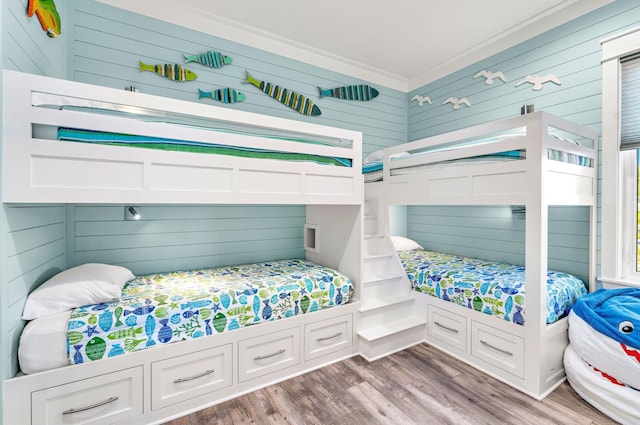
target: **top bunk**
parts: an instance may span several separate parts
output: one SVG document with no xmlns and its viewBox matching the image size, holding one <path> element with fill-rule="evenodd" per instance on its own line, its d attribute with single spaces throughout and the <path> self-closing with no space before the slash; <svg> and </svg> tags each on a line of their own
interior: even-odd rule
<svg viewBox="0 0 640 425">
<path fill-rule="evenodd" d="M 532 113 L 479 125 L 394 146 L 368 156 L 363 165 L 364 176 L 376 174 L 366 172 L 378 170 L 378 178 L 365 177 L 365 181 L 383 180 L 388 202 L 392 204 L 489 205 L 526 205 L 537 200 L 548 205 L 595 205 L 597 190 L 597 169 L 598 135 L 594 130 L 573 123 L 545 112 Z"/>
<path fill-rule="evenodd" d="M 301 204 L 361 204 L 363 190 L 361 168 L 362 136 L 359 132 L 257 114 L 221 107 L 5 70 L 3 74 L 2 201 L 6 203 L 60 203 Z"/>
</svg>

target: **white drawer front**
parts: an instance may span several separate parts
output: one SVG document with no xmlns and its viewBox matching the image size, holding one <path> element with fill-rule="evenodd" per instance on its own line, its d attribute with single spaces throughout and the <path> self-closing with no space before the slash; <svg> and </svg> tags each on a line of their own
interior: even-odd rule
<svg viewBox="0 0 640 425">
<path fill-rule="evenodd" d="M 33 424 L 44 425 L 63 424 L 68 425 L 89 424 L 93 425 L 108 424 L 133 418 L 143 414 L 143 384 L 142 379 L 143 373 L 142 366 L 124 370 L 38 391 L 32 393 L 32 416 Z"/>
<path fill-rule="evenodd" d="M 428 307 L 428 327 L 427 331 L 429 336 L 434 338 L 460 350 L 466 352 L 467 350 L 467 322 L 465 317 L 443 310 L 430 305 Z"/>
<path fill-rule="evenodd" d="M 349 314 L 328 320 L 305 325 L 305 341 L 304 339 L 305 351 L 304 358 L 307 360 L 315 358 L 353 346 L 352 325 L 352 315 Z"/>
<path fill-rule="evenodd" d="M 223 346 L 196 352 L 152 363 L 152 409 L 154 410 L 232 385 L 232 345 L 228 344 Z"/>
<path fill-rule="evenodd" d="M 504 370 L 520 378 L 524 378 L 524 339 L 497 329 L 472 321 L 472 355 Z"/>
<path fill-rule="evenodd" d="M 242 382 L 295 365 L 299 364 L 300 360 L 299 346 L 300 346 L 298 327 L 282 331 L 269 334 L 263 336 L 239 341 L 239 381 Z"/>
</svg>

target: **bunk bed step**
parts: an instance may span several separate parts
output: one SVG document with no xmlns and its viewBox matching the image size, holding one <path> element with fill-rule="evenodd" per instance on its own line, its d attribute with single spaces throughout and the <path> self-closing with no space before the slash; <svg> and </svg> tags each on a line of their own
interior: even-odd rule
<svg viewBox="0 0 640 425">
<path fill-rule="evenodd" d="M 406 295 L 407 296 L 392 297 L 384 299 L 380 298 L 370 300 L 363 303 L 359 311 L 361 312 L 365 312 L 377 309 L 384 307 L 402 303 L 409 301 L 413 301 L 414 297 L 410 294 Z"/>
<path fill-rule="evenodd" d="M 368 361 L 372 361 L 417 344 L 424 341 L 424 333 L 426 322 L 424 319 L 417 317 L 406 317 L 380 325 L 358 331 L 360 339 L 360 355 Z"/>
</svg>

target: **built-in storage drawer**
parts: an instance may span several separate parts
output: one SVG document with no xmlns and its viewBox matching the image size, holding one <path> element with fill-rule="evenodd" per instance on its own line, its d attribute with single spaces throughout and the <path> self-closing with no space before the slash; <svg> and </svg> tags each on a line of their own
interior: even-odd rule
<svg viewBox="0 0 640 425">
<path fill-rule="evenodd" d="M 152 409 L 157 409 L 232 385 L 232 343 L 227 345 L 188 354 L 152 363 L 151 367 L 152 387 Z"/>
<path fill-rule="evenodd" d="M 309 360 L 334 352 L 351 347 L 353 346 L 352 315 L 351 314 L 338 317 L 332 319 L 305 325 L 304 354 L 305 360 Z"/>
<path fill-rule="evenodd" d="M 32 406 L 32 421 L 33 425 L 74 424 L 85 424 L 98 425 L 130 420 L 130 423 L 135 423 L 133 419 L 143 414 L 143 370 L 140 366 L 71 383 L 33 392 L 31 396 Z"/>
<path fill-rule="evenodd" d="M 282 331 L 268 334 L 258 337 L 239 341 L 239 381 L 242 382 L 292 366 L 299 364 L 300 360 L 300 329 L 297 327 Z"/>
<path fill-rule="evenodd" d="M 472 355 L 487 362 L 520 378 L 524 378 L 524 339 L 519 337 L 474 321 L 472 321 Z"/>
<path fill-rule="evenodd" d="M 428 308 L 428 326 L 427 331 L 429 336 L 460 350 L 466 352 L 467 348 L 467 319 L 463 316 L 458 315 L 442 309 L 429 305 Z"/>
</svg>

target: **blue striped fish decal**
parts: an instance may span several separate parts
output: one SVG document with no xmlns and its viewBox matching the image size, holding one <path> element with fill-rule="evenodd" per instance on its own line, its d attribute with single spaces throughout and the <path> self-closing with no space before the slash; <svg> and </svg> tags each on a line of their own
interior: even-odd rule
<svg viewBox="0 0 640 425">
<path fill-rule="evenodd" d="M 189 81 L 194 80 L 198 77 L 194 72 L 177 64 L 168 64 L 148 65 L 139 60 L 139 65 L 140 71 L 147 71 L 154 72 L 161 76 L 174 81 Z"/>
<path fill-rule="evenodd" d="M 258 88 L 266 94 L 298 112 L 305 115 L 313 116 L 317 116 L 321 114 L 321 112 L 317 105 L 314 105 L 312 101 L 308 98 L 295 92 L 267 82 L 257 80 L 250 75 L 248 71 L 246 71 L 246 82 L 250 83 Z"/>
<path fill-rule="evenodd" d="M 341 99 L 367 101 L 376 97 L 380 94 L 378 90 L 368 85 L 361 84 L 359 85 L 354 85 L 339 87 L 331 89 L 325 89 L 318 87 L 320 94 L 320 98 L 325 97 L 333 97 Z"/>
<path fill-rule="evenodd" d="M 221 68 L 222 66 L 230 64 L 232 62 L 232 58 L 221 53 L 217 51 L 208 51 L 204 53 L 199 55 L 184 55 L 184 59 L 186 63 L 190 62 L 194 62 L 214 68 Z"/>
<path fill-rule="evenodd" d="M 205 98 L 209 98 L 225 103 L 234 103 L 243 101 L 246 99 L 246 95 L 243 93 L 230 88 L 223 88 L 208 92 L 198 89 L 199 95 L 199 99 Z"/>
</svg>

